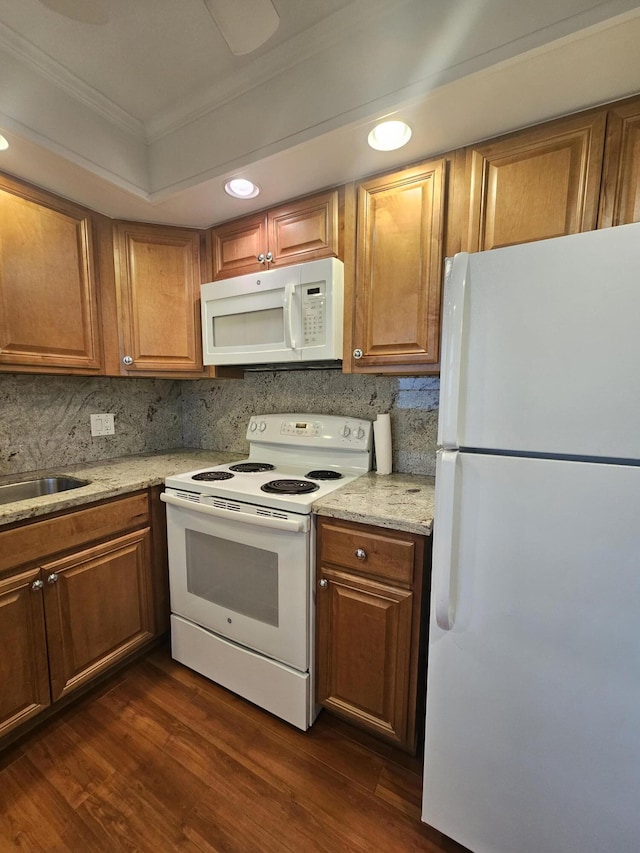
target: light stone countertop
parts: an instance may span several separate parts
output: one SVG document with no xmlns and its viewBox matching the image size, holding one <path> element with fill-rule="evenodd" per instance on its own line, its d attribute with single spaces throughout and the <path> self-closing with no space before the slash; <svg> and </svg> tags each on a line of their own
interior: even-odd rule
<svg viewBox="0 0 640 853">
<path fill-rule="evenodd" d="M 0 526 L 26 519 L 31 519 L 51 513 L 69 509 L 157 485 L 163 485 L 166 476 L 246 458 L 242 455 L 208 450 L 175 450 L 170 451 L 122 457 L 116 459 L 75 465 L 63 465 L 41 471 L 33 471 L 0 478 L 0 485 L 5 483 L 51 476 L 69 476 L 90 481 L 88 485 L 55 494 L 0 505 Z"/>
<path fill-rule="evenodd" d="M 1 477 L 0 483 L 54 476 L 71 476 L 89 481 L 88 485 L 55 494 L 0 505 L 0 526 L 77 507 L 164 483 L 166 476 L 243 459 L 247 456 L 218 451 L 196 450 L 175 450 L 119 458 L 100 462 L 72 465 L 62 465 L 51 469 Z M 372 473 L 363 476 L 314 503 L 313 510 L 317 514 L 428 535 L 432 532 L 434 478 L 422 475 L 394 474 L 382 476 Z"/>
<path fill-rule="evenodd" d="M 351 483 L 331 493 L 313 504 L 313 511 L 319 515 L 326 516 L 410 532 L 428 535 L 432 533 L 434 506 L 435 478 L 423 475 L 401 474 L 379 475 L 374 472 L 358 478 Z"/>
</svg>

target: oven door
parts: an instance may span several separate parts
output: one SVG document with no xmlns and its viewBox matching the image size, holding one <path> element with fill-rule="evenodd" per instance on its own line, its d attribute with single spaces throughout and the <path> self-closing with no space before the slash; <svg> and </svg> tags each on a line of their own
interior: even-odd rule
<svg viewBox="0 0 640 853">
<path fill-rule="evenodd" d="M 264 514 L 270 511 L 233 502 L 234 509 L 224 508 L 225 501 L 216 501 L 216 505 L 199 503 L 165 492 L 161 497 L 167 505 L 167 519 L 171 611 L 206 629 L 303 672 L 309 669 L 309 608 L 311 557 L 310 517 L 288 513 Z"/>
</svg>

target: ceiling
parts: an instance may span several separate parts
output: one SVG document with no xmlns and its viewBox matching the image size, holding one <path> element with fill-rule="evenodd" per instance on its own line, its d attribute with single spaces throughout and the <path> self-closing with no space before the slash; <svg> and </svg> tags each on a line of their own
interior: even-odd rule
<svg viewBox="0 0 640 853">
<path fill-rule="evenodd" d="M 0 156 L 0 168 L 113 217 L 204 227 L 332 185 L 391 168 L 563 114 L 640 92 L 640 5 L 626 0 L 537 0 L 533 3 L 504 0 L 272 0 L 281 22 L 274 34 L 252 53 L 234 56 L 202 0 L 102 0 L 106 23 L 84 23 L 53 10 L 47 0 L 3 0 L 0 9 L 0 130 L 11 144 Z M 374 152 L 365 144 L 368 132 L 378 118 L 390 116 L 406 119 L 414 129 L 410 143 L 398 152 Z M 223 182 L 235 176 L 254 179 L 263 189 L 257 199 L 238 201 L 225 196 Z M 71 10 L 96 0 L 58 0 L 52 5 Z M 251 0 L 227 0 L 237 9 Z"/>
</svg>

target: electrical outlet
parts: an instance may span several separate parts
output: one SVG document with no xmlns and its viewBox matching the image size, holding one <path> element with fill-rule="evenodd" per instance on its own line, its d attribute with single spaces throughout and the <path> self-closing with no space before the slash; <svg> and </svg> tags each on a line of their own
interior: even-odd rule
<svg viewBox="0 0 640 853">
<path fill-rule="evenodd" d="M 91 428 L 91 436 L 99 436 L 112 435 L 115 433 L 114 414 L 110 413 L 90 414 Z"/>
</svg>

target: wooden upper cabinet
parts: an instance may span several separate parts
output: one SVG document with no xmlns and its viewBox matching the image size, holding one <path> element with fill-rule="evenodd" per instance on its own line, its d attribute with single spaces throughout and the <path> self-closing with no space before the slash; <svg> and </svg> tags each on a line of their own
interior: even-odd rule
<svg viewBox="0 0 640 853">
<path fill-rule="evenodd" d="M 97 372 L 101 369 L 102 356 L 94 253 L 92 216 L 89 211 L 23 183 L 0 176 L 0 368 L 47 372 Z"/>
<path fill-rule="evenodd" d="M 439 331 L 444 211 L 445 160 L 439 160 L 360 183 L 357 188 L 357 228 L 355 298 L 351 367 L 354 372 L 431 373 L 439 358 Z"/>
<path fill-rule="evenodd" d="M 614 106 L 608 113 L 604 168 L 599 221 L 597 226 L 606 227 L 627 224 L 640 221 L 640 99 L 637 98 Z"/>
<path fill-rule="evenodd" d="M 261 253 L 266 255 L 267 239 L 267 230 L 265 214 L 261 213 L 256 215 L 236 220 L 211 230 L 213 262 L 213 280 L 220 279 L 254 272 L 266 268 L 265 264 L 258 261 L 258 257 Z"/>
<path fill-rule="evenodd" d="M 121 345 L 121 372 L 127 374 L 203 374 L 199 307 L 201 275 L 200 269 L 200 233 L 195 230 L 167 226 L 120 222 L 115 225 L 115 265 Z"/>
<path fill-rule="evenodd" d="M 211 230 L 214 280 L 260 271 L 275 266 L 288 265 L 328 257 L 339 256 L 339 190 L 334 191 L 298 200 L 271 210 L 230 222 Z"/>
<path fill-rule="evenodd" d="M 478 251 L 592 230 L 596 227 L 606 119 L 606 111 L 600 110 L 541 125 L 470 149 L 470 201 L 468 251 Z"/>
<path fill-rule="evenodd" d="M 339 224 L 338 219 L 338 191 L 333 191 L 328 193 L 288 204 L 271 211 L 267 218 L 269 250 L 273 257 L 271 265 L 282 265 L 314 260 L 326 257 L 334 257 L 338 255 Z"/>
</svg>

